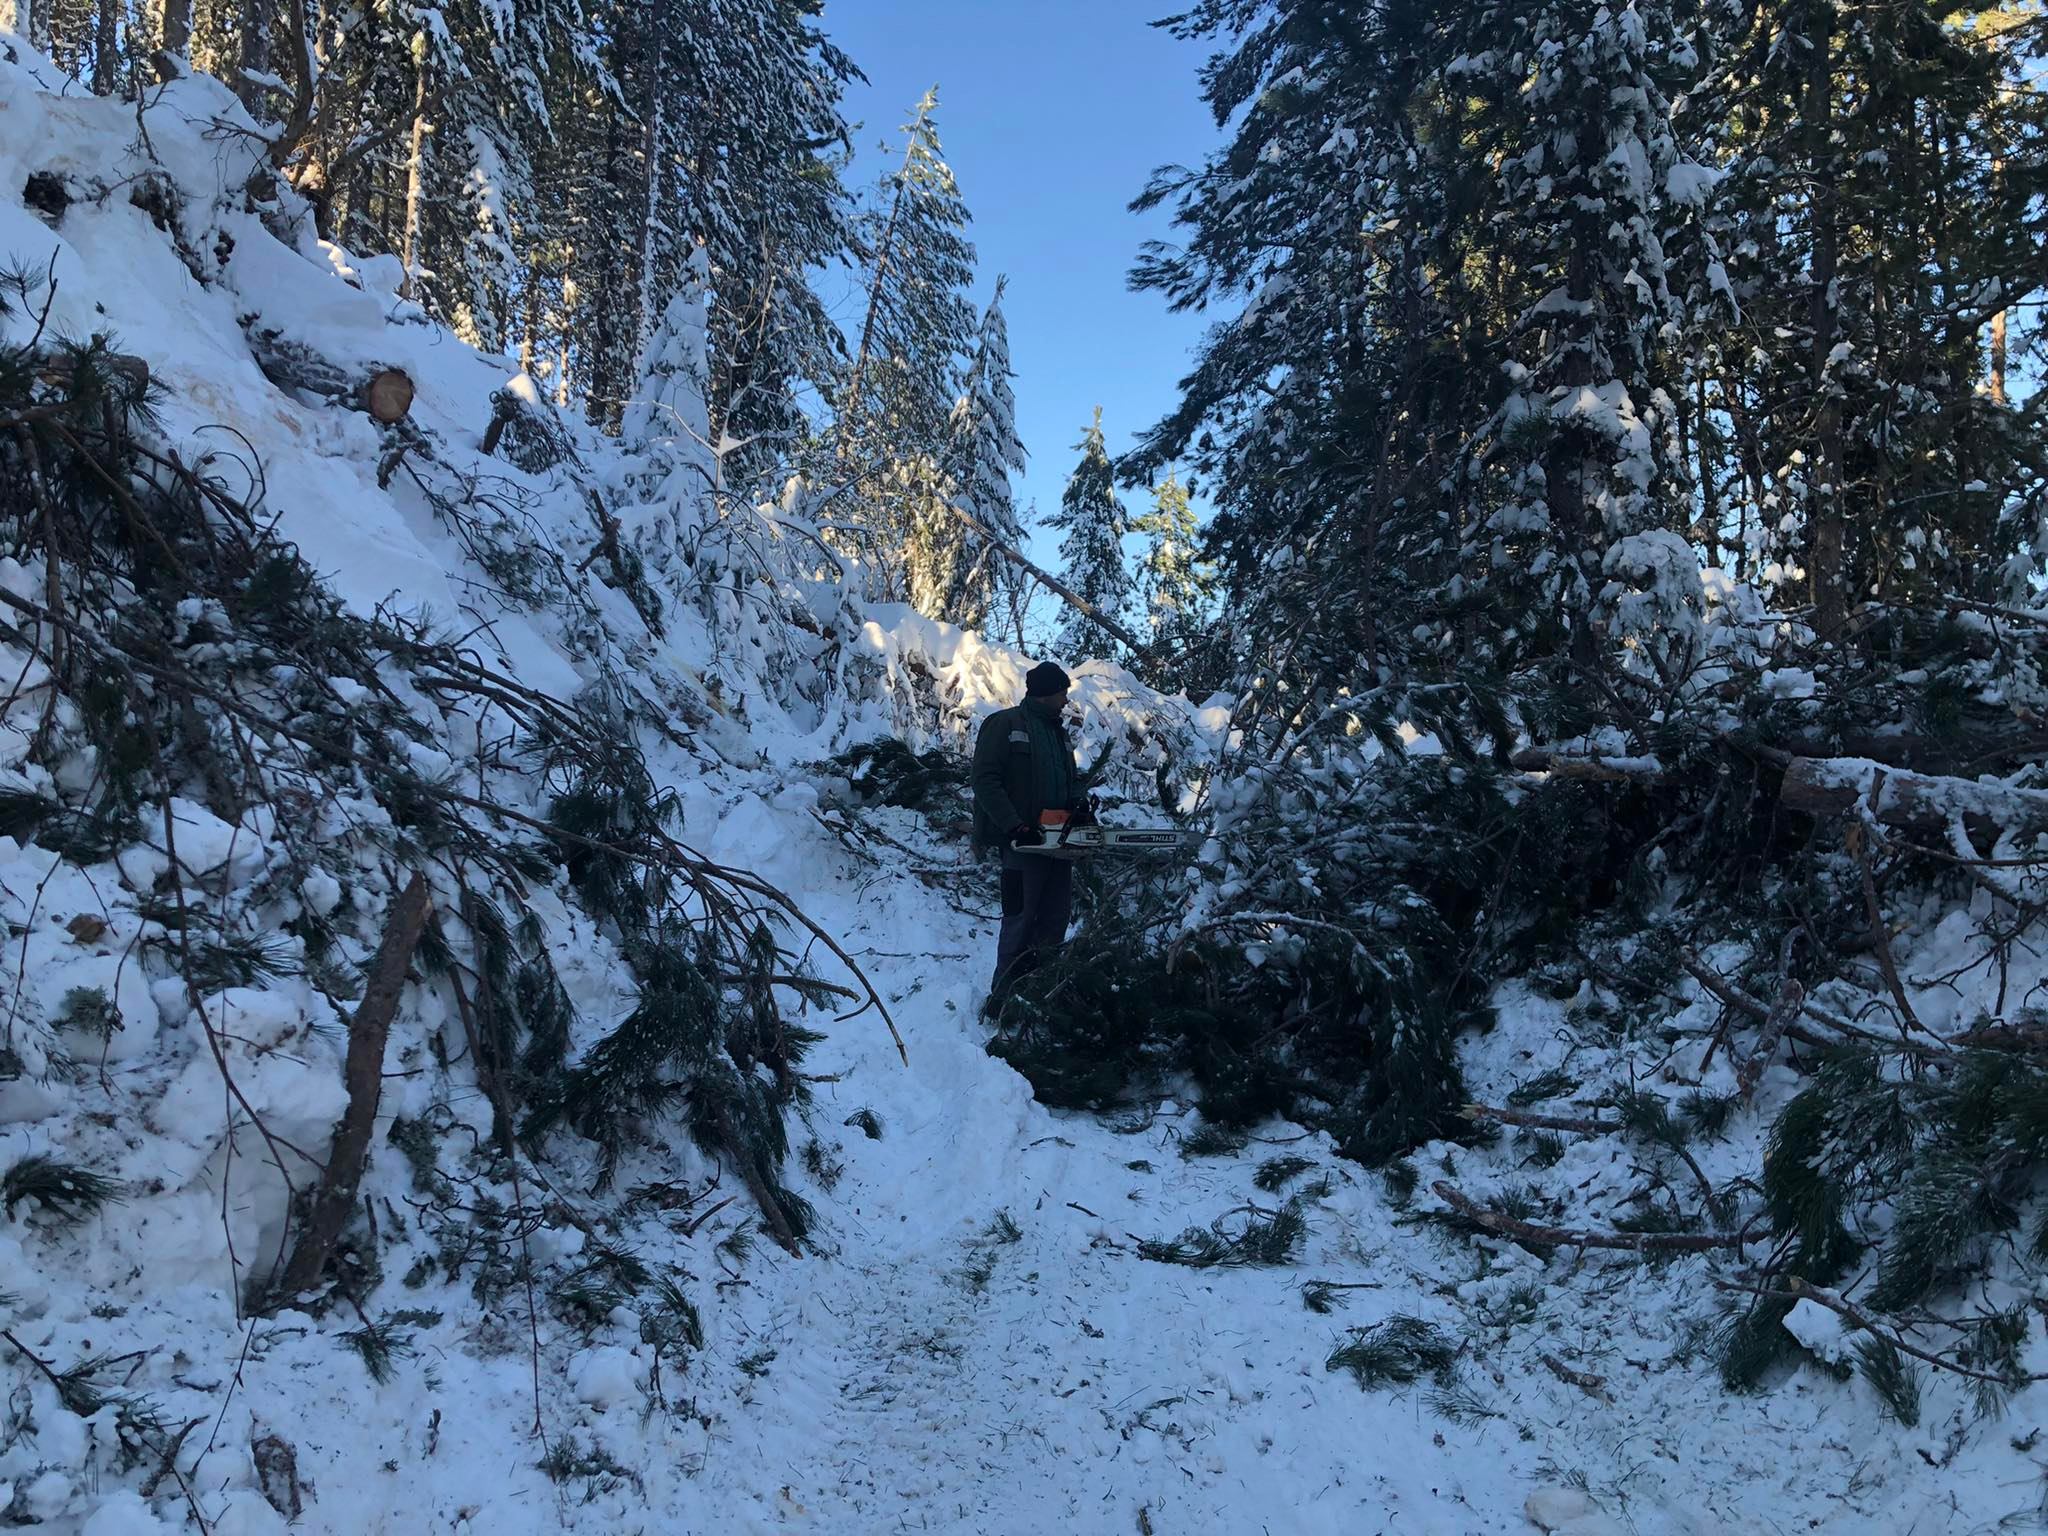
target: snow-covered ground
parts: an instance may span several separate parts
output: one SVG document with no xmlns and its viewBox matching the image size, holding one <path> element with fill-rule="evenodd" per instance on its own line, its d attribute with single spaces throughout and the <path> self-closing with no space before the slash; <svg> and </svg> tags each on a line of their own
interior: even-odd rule
<svg viewBox="0 0 2048 1536">
<path fill-rule="evenodd" d="M 43 1240 L 23 1216 L 9 1241 L 13 1330 L 45 1358 L 144 1351 L 123 1381 L 196 1426 L 190 1480 L 219 1533 L 275 1530 L 250 1449 L 274 1434 L 294 1447 L 308 1532 L 943 1531 L 1576 1532 L 1967 1532 L 2040 1509 L 2028 1420 L 1974 1425 L 1960 1403 L 1912 1433 L 1881 1422 L 1869 1388 L 1798 1373 L 1759 1398 L 1725 1394 L 1700 1337 L 1716 1313 L 1706 1261 L 1554 1256 L 1442 1234 L 1391 1202 L 1380 1179 L 1331 1156 L 1323 1140 L 1273 1125 L 1239 1157 L 1183 1158 L 1189 1119 L 1168 1105 L 1123 1124 L 1040 1109 L 1019 1077 L 985 1053 L 976 1006 L 993 937 L 988 912 L 957 909 L 902 869 L 855 859 L 815 825 L 806 801 L 763 780 L 698 784 L 690 829 L 713 855 L 801 873 L 801 897 L 880 984 L 909 1048 L 906 1068 L 874 1015 L 825 1026 L 808 1124 L 840 1178 L 798 1180 L 821 1213 L 815 1252 L 798 1261 L 763 1243 L 741 1258 L 718 1246 L 747 1216 L 744 1196 L 686 1237 L 681 1231 L 729 1188 L 668 1219 L 642 1217 L 618 1238 L 652 1267 L 678 1266 L 705 1316 L 705 1345 L 651 1377 L 654 1357 L 630 1308 L 588 1334 L 541 1314 L 538 1389 L 523 1305 L 492 1315 L 455 1286 L 386 1284 L 370 1311 L 433 1308 L 382 1385 L 334 1337 L 355 1320 L 285 1315 L 240 1329 L 201 1255 L 219 1230 L 198 1214 L 165 1232 L 150 1201 L 117 1208 L 67 1238 Z M 1310 1235 L 1293 1266 L 1202 1271 L 1142 1259 L 1136 1245 L 1286 1198 L 1253 1185 L 1260 1161 L 1305 1156 L 1331 1188 L 1304 1201 Z M 38 1419 L 33 1455 L 65 1469 L 68 1493 L 46 1523 L 99 1535 L 157 1530 L 107 1467 L 106 1425 L 73 1422 L 26 1383 Z M 1462 1346 L 1454 1402 L 1432 1385 L 1368 1392 L 1325 1362 L 1352 1330 L 1398 1313 L 1433 1321 Z M 1472 1053 L 1476 1090 L 1492 1098 L 1555 1062 L 1558 1006 L 1522 997 Z M 1513 1143 L 1483 1155 L 1439 1148 L 1414 1160 L 1481 1193 L 1517 1182 Z M 1579 1144 L 1550 1180 L 1619 1192 L 1641 1176 L 1612 1142 Z M 710 1177 L 696 1152 L 638 1156 L 620 1183 Z M 1304 1308 L 1301 1286 L 1315 1279 L 1352 1287 L 1328 1316 Z M 914 812 L 869 813 L 898 842 L 927 842 Z M 1718 1178 L 1755 1151 L 1740 1131 L 1708 1165 Z M 380 1147 L 381 1190 L 403 1189 L 401 1160 Z M 535 1240 L 573 1252 L 582 1235 L 563 1222 Z M 178 1529 L 181 1498 L 157 1488 L 162 1528 Z M 570 1470 L 541 1470 L 565 1446 Z"/>
<path fill-rule="evenodd" d="M 858 810 L 804 765 L 887 725 L 956 730 L 1021 692 L 1021 657 L 901 611 L 864 612 L 843 633 L 840 682 L 815 696 L 790 687 L 784 658 L 745 655 L 755 618 L 716 623 L 682 604 L 654 638 L 618 592 L 585 583 L 596 643 L 555 609 L 526 612 L 490 597 L 470 553 L 403 479 L 377 485 L 383 441 L 359 413 L 284 395 L 256 369 L 240 322 L 252 314 L 339 362 L 402 364 L 421 387 L 415 416 L 446 462 L 486 468 L 532 494 L 536 539 L 591 538 L 581 499 L 476 451 L 503 368 L 412 313 L 377 264 L 275 240 L 239 196 L 248 146 L 226 91 L 192 80 L 153 99 L 146 151 L 126 106 L 39 90 L 29 63 L 0 67 L 0 256 L 57 278 L 52 327 L 79 336 L 111 328 L 164 385 L 164 436 L 197 452 L 239 434 L 261 455 L 278 524 L 361 613 L 388 601 L 477 627 L 498 666 L 567 698 L 591 682 L 594 652 L 691 716 L 693 748 L 650 738 L 648 766 L 684 807 L 683 842 L 776 883 L 843 944 L 890 1005 L 908 1064 L 875 1011 L 805 1019 L 822 1034 L 788 1176 L 818 1211 L 806 1257 L 754 1241 L 747 1192 L 683 1137 L 637 1149 L 601 1198 L 588 1144 L 559 1136 L 523 1191 L 477 1171 L 490 1118 L 471 1077 L 436 1060 L 450 1021 L 417 1001 L 395 1027 L 366 1193 L 383 1273 L 360 1307 L 241 1317 L 234 1293 L 278 1245 L 284 1198 L 194 1028 L 184 987 L 141 958 L 163 926 L 142 899 L 171 869 L 161 845 L 86 869 L 0 838 L 10 1028 L 51 1025 L 75 989 L 105 991 L 123 1025 L 75 1082 L 21 1073 L 0 1084 L 0 1171 L 48 1151 L 122 1180 L 126 1200 L 72 1227 L 27 1200 L 0 1220 L 0 1518 L 66 1536 L 625 1532 L 1570 1532 L 1974 1532 L 2039 1524 L 2044 1480 L 2027 1396 L 2004 1423 L 1980 1420 L 1950 1383 L 1931 1383 L 1920 1429 L 1884 1422 L 1869 1387 L 1797 1369 L 1754 1398 L 1721 1389 L 1707 1335 L 1722 1314 L 1709 1259 L 1533 1253 L 1428 1221 L 1439 1177 L 1482 1199 L 1536 1181 L 1596 1217 L 1666 1170 L 1618 1138 L 1572 1140 L 1537 1180 L 1527 1139 L 1418 1152 L 1412 1202 L 1311 1135 L 1271 1125 L 1238 1156 L 1183 1157 L 1194 1117 L 1172 1104 L 1135 1107 L 1124 1120 L 1049 1112 L 986 1046 L 976 1013 L 993 948 L 993 880 L 952 833 L 907 810 Z M 320 1147 L 341 1107 L 342 1020 L 297 977 L 215 994 L 208 1023 L 273 1133 Z M 1601 1090 L 1668 1081 L 1673 1051 L 1655 1038 L 1570 1049 L 1563 1004 L 1507 989 L 1499 1028 L 1467 1045 L 1473 1092 L 1489 1102 L 1557 1066 Z M 474 1177 L 463 1202 L 519 1202 L 541 1294 L 476 1282 L 489 1252 L 452 1263 L 422 1179 Z M 1291 1264 L 1197 1270 L 1141 1257 L 1139 1246 L 1294 1199 L 1308 1230 Z M 1400 1315 L 1432 1322 L 1458 1347 L 1454 1382 L 1368 1390 L 1328 1359 L 1359 1330 Z M 1089 754 L 1114 737 L 1142 763 L 1148 731 L 1215 736 L 1227 716 L 1153 698 L 1113 667 L 1078 667 Z M 630 1007 L 632 982 L 612 945 L 554 888 L 532 896 L 587 1032 Z M 195 889 L 246 892 L 266 876 L 279 829 L 177 802 L 179 856 Z M 576 1319 L 553 1298 L 604 1243 L 677 1285 L 702 1318 L 702 1344 L 676 1342 L 643 1294 Z M 1697 1157 L 1717 1185 L 1750 1172 L 1788 1073 Z M 199 277 L 126 190 L 147 153 L 180 190 Z M 387 891 L 372 859 L 307 878 L 290 899 L 316 908 Z M 27 175 L 69 175 L 76 199 L 55 229 L 20 201 Z M 89 1359 L 105 1406 L 73 1413 L 48 1375 Z M 652 549 L 670 523 L 626 500 L 620 521 Z M 390 1346 L 383 1380 L 346 1336 L 375 1325 Z M 399 1119 L 429 1132 L 420 1169 L 389 1136 Z M 1311 1162 L 1275 1192 L 1253 1176 L 1280 1155 Z M 1304 1305 L 1306 1283 L 1328 1282 L 1333 1312 Z M 450 754 L 478 733 L 449 722 Z"/>
</svg>

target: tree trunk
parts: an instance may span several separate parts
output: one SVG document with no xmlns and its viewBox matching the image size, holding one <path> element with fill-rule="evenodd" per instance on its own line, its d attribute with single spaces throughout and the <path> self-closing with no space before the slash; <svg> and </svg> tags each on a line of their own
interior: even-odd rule
<svg viewBox="0 0 2048 1536">
<path fill-rule="evenodd" d="M 1984 837 L 2007 831 L 2022 836 L 2048 834 L 2048 791 L 2025 790 L 1960 778 L 1925 775 L 1887 767 L 1866 759 L 1794 758 L 1787 768 L 1781 790 L 1781 802 L 1786 808 L 1816 815 L 1833 815 L 1865 810 L 1880 824 L 1941 836 L 1958 816 L 1970 831 Z"/>
<path fill-rule="evenodd" d="M 1585 426 L 1574 419 L 1558 429 L 1544 454 L 1545 494 L 1551 521 L 1550 538 L 1563 563 L 1589 592 L 1599 591 L 1599 532 L 1588 526 L 1587 489 L 1597 470 L 1594 441 Z M 1580 216 L 1567 259 L 1566 288 L 1571 303 L 1565 316 L 1556 322 L 1565 333 L 1560 384 L 1571 390 L 1593 383 L 1589 313 L 1593 297 L 1591 251 L 1598 237 L 1597 223 Z M 1569 586 L 1558 594 L 1557 608 L 1560 619 L 1570 627 L 1569 653 L 1584 673 L 1590 671 L 1599 647 L 1590 607 L 1576 590 Z"/>
<path fill-rule="evenodd" d="M 192 31 L 192 0 L 162 0 L 159 45 L 163 51 L 182 59 L 189 57 Z"/>
<path fill-rule="evenodd" d="M 558 352 L 556 387 L 556 403 L 559 409 L 566 410 L 570 402 L 569 380 L 572 340 L 577 293 L 573 279 L 567 275 L 573 268 L 573 257 L 565 256 L 557 344 Z"/>
<path fill-rule="evenodd" d="M 239 74 L 234 84 L 236 92 L 253 118 L 259 122 L 266 121 L 265 88 L 248 79 L 251 74 L 268 75 L 271 70 L 270 29 L 270 8 L 265 0 L 243 0 L 241 8 Z"/>
<path fill-rule="evenodd" d="M 1813 177 L 1810 323 L 1812 334 L 1811 375 L 1818 411 L 1814 448 L 1816 471 L 1809 514 L 1812 530 L 1809 580 L 1815 607 L 1815 628 L 1823 639 L 1835 639 L 1846 623 L 1850 602 L 1841 480 L 1843 471 L 1842 408 L 1837 386 L 1828 379 L 1837 338 L 1834 288 L 1839 264 L 1838 190 L 1833 142 L 1832 43 L 1834 20 L 1832 5 L 1815 5 L 1808 21 L 1808 73 L 1805 105 L 1812 159 L 1809 169 Z"/>
<path fill-rule="evenodd" d="M 522 324 L 519 356 L 521 371 L 531 376 L 535 363 L 537 338 L 541 316 L 541 275 L 538 257 L 529 258 L 522 295 Z"/>
<path fill-rule="evenodd" d="M 96 95 L 109 96 L 115 93 L 119 80 L 120 25 L 123 12 L 122 0 L 98 0 L 92 87 Z"/>
<path fill-rule="evenodd" d="M 11 31 L 24 38 L 33 47 L 47 52 L 48 39 L 44 34 L 47 17 L 39 12 L 35 0 L 0 0 L 0 29 Z"/>
<path fill-rule="evenodd" d="M 366 989 L 351 1024 L 345 1071 L 349 1096 L 322 1179 L 309 1204 L 301 1232 L 273 1299 L 284 1306 L 317 1286 L 355 1203 L 381 1096 L 384 1052 L 389 1029 L 398 1007 L 411 959 L 423 932 L 431 905 L 424 877 L 417 872 L 390 910 L 382 942 L 370 969 Z"/>
<path fill-rule="evenodd" d="M 1030 575 L 1140 657 L 1147 655 L 1149 648 L 1094 604 L 1040 568 L 1019 552 L 1002 541 L 989 527 L 955 504 L 942 502 L 961 523 L 984 539 L 990 548 L 1009 562 Z"/>
<path fill-rule="evenodd" d="M 426 37 L 422 34 L 415 38 L 413 48 L 416 76 L 415 99 L 410 138 L 402 245 L 402 262 L 405 274 L 401 286 L 402 297 L 416 301 L 420 298 L 419 251 L 424 195 L 425 151 L 430 130 L 427 119 L 428 82 Z"/>
<path fill-rule="evenodd" d="M 650 5 L 645 8 L 651 22 L 647 44 L 647 105 L 643 113 L 643 160 L 644 190 L 638 278 L 638 310 L 633 350 L 633 365 L 636 376 L 645 368 L 659 315 L 657 264 L 659 253 L 658 227 L 662 216 L 661 152 L 664 97 L 667 85 L 657 68 L 665 6 Z"/>
</svg>

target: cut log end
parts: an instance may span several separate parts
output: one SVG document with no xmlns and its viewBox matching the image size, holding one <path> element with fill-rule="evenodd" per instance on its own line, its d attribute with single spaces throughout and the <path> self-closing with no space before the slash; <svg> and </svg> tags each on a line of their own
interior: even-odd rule
<svg viewBox="0 0 2048 1536">
<path fill-rule="evenodd" d="M 384 425 L 394 425 L 408 415 L 415 396 L 415 385 L 403 370 L 388 368 L 373 374 L 363 387 L 363 405 L 373 419 Z"/>
</svg>

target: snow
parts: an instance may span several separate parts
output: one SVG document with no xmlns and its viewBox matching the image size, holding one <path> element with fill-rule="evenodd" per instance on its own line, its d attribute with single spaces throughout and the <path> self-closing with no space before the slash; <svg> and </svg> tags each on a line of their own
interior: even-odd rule
<svg viewBox="0 0 2048 1536">
<path fill-rule="evenodd" d="M 1804 1298 L 1794 1303 L 1782 1326 L 1805 1348 L 1823 1362 L 1836 1363 L 1848 1359 L 1849 1349 L 1843 1320 L 1837 1312 L 1814 1300 Z"/>
<path fill-rule="evenodd" d="M 344 1340 L 350 1313 L 243 1315 L 238 1289 L 274 1262 L 291 1198 L 334 1131 L 351 1006 L 294 975 L 194 994 L 148 954 L 165 937 L 145 898 L 180 886 L 293 946 L 300 913 L 340 920 L 389 896 L 379 863 L 289 868 L 275 824 L 227 820 L 185 795 L 110 862 L 84 869 L 0 838 L 0 900 L 23 981 L 7 1037 L 25 1069 L 0 1081 L 0 1168 L 55 1150 L 121 1179 L 125 1201 L 69 1229 L 26 1204 L 0 1216 L 0 1324 L 43 1360 L 124 1359 L 122 1387 L 193 1430 L 167 1479 L 122 1455 L 110 1408 L 85 1419 L 10 1351 L 0 1441 L 0 1509 L 56 1536 L 148 1536 L 195 1530 L 185 1486 L 217 1536 L 661 1531 L 1499 1533 L 1978 1530 L 2032 1510 L 2037 1468 L 1957 1397 L 1935 1396 L 1923 1431 L 1884 1422 L 1868 1389 L 1799 1368 L 1753 1399 L 1725 1394 L 1696 1339 L 1719 1321 L 1710 1260 L 1546 1253 L 1440 1235 L 1319 1135 L 1268 1124 L 1245 1159 L 1182 1156 L 1193 1113 L 1171 1101 L 1121 1120 L 1049 1111 L 995 1058 L 976 1017 L 997 922 L 994 883 L 952 838 L 907 810 L 837 814 L 910 850 L 858 856 L 819 820 L 831 790 L 803 766 L 880 729 L 951 743 L 1021 695 L 1025 657 L 978 634 L 816 587 L 805 593 L 841 652 L 833 689 L 806 694 L 814 667 L 732 659 L 758 617 L 678 604 L 658 640 L 608 591 L 599 619 L 634 638 L 607 658 L 689 730 L 647 749 L 690 845 L 786 888 L 876 983 L 907 1043 L 907 1068 L 875 1015 L 809 1011 L 813 1104 L 790 1129 L 844 1169 L 831 1186 L 792 1159 L 788 1177 L 819 1214 L 811 1253 L 728 1249 L 750 1208 L 729 1172 L 688 1221 L 589 1195 L 595 1169 L 569 1145 L 522 1250 L 546 1283 L 588 1258 L 597 1239 L 673 1276 L 703 1312 L 704 1347 L 659 1356 L 626 1306 L 591 1321 L 479 1300 L 468 1279 L 406 1278 L 437 1244 L 394 1132 L 400 1117 L 474 1146 L 491 1133 L 457 1021 L 415 999 L 395 1025 L 363 1202 L 390 1242 L 361 1299 L 370 1317 L 408 1310 L 409 1349 L 378 1382 Z M 351 366 L 393 361 L 414 375 L 421 427 L 466 448 L 501 386 L 544 408 L 536 387 L 409 313 L 390 262 L 277 241 L 233 194 L 247 158 L 240 105 L 209 81 L 180 81 L 150 113 L 151 136 L 196 219 L 234 235 L 232 255 L 202 284 L 123 198 L 76 204 L 54 231 L 12 196 L 33 168 L 103 176 L 136 139 L 129 109 L 33 91 L 20 68 L 0 64 L 0 248 L 32 265 L 58 258 L 58 324 L 76 334 L 111 325 L 163 381 L 165 433 L 199 454 L 241 432 L 262 452 L 271 509 L 352 609 L 438 613 L 524 682 L 573 698 L 597 670 L 556 611 L 477 603 L 475 565 L 405 477 L 377 486 L 382 439 L 354 412 L 285 397 L 252 363 L 242 314 Z M 1608 1003 L 1591 984 L 1569 1002 L 1504 987 L 1496 1029 L 1463 1045 L 1473 1093 L 1493 1103 L 1540 1071 L 1567 1066 L 1587 1087 L 1682 1082 L 1662 1037 L 1564 1028 Z M 1200 1271 L 1141 1260 L 1136 1245 L 1274 1198 L 1251 1182 L 1257 1156 L 1309 1156 L 1331 1187 L 1306 1202 L 1311 1235 L 1298 1268 Z M 1162 699 L 1118 666 L 1073 663 L 1083 759 L 1116 744 L 1120 769 L 1144 784 L 1167 748 L 1211 762 L 1231 731 L 1231 700 Z M 1412 1312 L 1468 1342 L 1460 1377 L 1483 1413 L 1446 1417 L 1427 1388 L 1367 1392 L 1325 1363 L 1348 1330 Z M 617 948 L 555 888 L 529 893 L 579 1012 L 579 1046 L 632 1003 Z M 1754 600 L 1651 535 L 1618 539 L 1607 571 L 1627 599 L 1709 605 L 1729 630 L 1768 622 Z M 664 318 L 668 381 L 621 483 L 702 460 L 688 386 L 702 315 L 687 305 Z M 1642 1184 L 1642 1147 L 1573 1137 L 1542 1186 L 1590 1223 L 1614 1218 Z M 1426 1147 L 1414 1164 L 1482 1199 L 1530 1184 L 1529 1146 L 1513 1133 L 1494 1148 Z M 1748 1173 L 1791 1081 L 1769 1074 L 1728 1135 L 1697 1154 L 1718 1184 Z M 708 1186 L 718 1169 L 683 1137 L 636 1150 L 617 1183 Z M 291 1525 L 265 1500 L 253 1446 L 270 1433 L 293 1445 L 307 1506 Z M 472 772 L 504 720 L 464 716 L 413 761 L 435 775 Z M 1618 383 L 1549 402 L 1632 444 L 1648 434 Z M 101 993 L 119 1018 L 106 1040 L 59 1037 L 67 997 Z M 1802 1301 L 1785 1327 L 1821 1361 L 1845 1347 L 1838 1316 Z M 1942 975 L 1962 941 L 1941 927 L 1900 941 L 1908 976 Z M 585 525 L 580 500 L 531 478 L 544 534 Z M 1302 1307 L 1308 1278 L 1361 1287 L 1330 1317 Z M 1965 1021 L 1967 999 L 1914 982 L 1924 1019 Z M 1555 1374 L 1546 1355 L 1604 1379 L 1605 1401 Z M 1589 738 L 1587 753 L 1645 769 L 1656 760 Z M 621 496 L 621 522 L 655 540 L 652 512 Z M 1706 1033 L 1714 1008 L 1696 999 L 1669 1023 Z M 795 526 L 788 509 L 742 509 L 767 533 Z M 1682 202 L 1708 187 L 1676 166 L 1665 191 Z M 1441 753 L 1437 739 L 1403 722 L 1410 754 Z M 1772 688 L 1802 699 L 1812 680 L 1781 670 Z M 30 574 L 6 563 L 0 583 L 34 593 Z M 47 1073 L 59 1048 L 84 1070 Z"/>
</svg>

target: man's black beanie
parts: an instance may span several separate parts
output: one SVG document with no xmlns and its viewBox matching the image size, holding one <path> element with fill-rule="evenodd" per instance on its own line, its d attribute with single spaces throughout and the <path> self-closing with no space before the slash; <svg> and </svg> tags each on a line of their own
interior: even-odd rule
<svg viewBox="0 0 2048 1536">
<path fill-rule="evenodd" d="M 1066 672 L 1056 664 L 1048 661 L 1037 665 L 1026 673 L 1026 697 L 1055 695 L 1069 690 L 1071 680 Z"/>
</svg>

